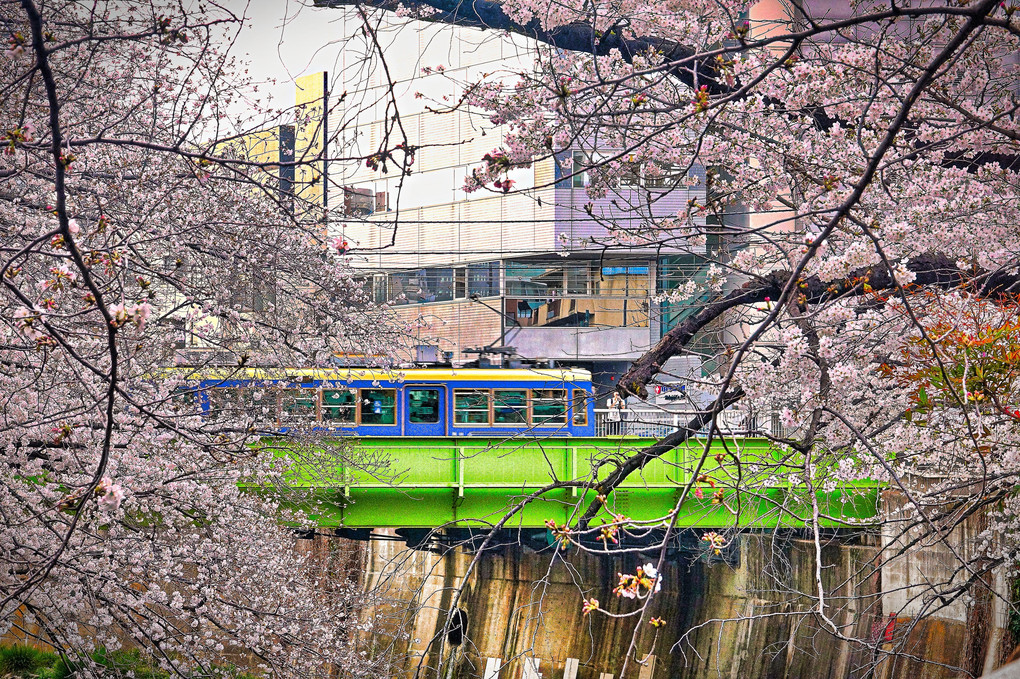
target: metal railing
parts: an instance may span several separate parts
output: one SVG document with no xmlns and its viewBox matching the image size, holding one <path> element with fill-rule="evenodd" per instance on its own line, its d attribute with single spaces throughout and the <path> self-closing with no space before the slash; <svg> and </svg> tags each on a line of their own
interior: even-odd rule
<svg viewBox="0 0 1020 679">
<path fill-rule="evenodd" d="M 620 419 L 611 418 L 611 409 L 595 409 L 595 436 L 632 436 L 652 438 L 661 438 L 684 426 L 700 413 L 693 411 L 672 411 L 657 409 L 641 409 L 628 408 L 615 411 Z M 760 412 L 752 410 L 730 408 L 719 414 L 717 421 L 721 434 L 733 436 L 764 436 L 784 437 L 786 433 L 777 412 Z M 710 428 L 706 425 L 698 432 L 698 436 L 707 436 Z"/>
</svg>

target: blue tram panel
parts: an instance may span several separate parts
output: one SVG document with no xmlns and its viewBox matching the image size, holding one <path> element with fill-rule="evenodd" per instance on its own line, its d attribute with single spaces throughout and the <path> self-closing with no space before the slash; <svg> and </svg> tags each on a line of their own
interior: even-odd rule
<svg viewBox="0 0 1020 679">
<path fill-rule="evenodd" d="M 262 370 L 212 371 L 196 374 L 189 391 L 197 395 L 202 413 L 209 421 L 245 422 L 259 430 L 285 432 L 312 428 L 362 436 L 460 436 L 527 435 L 594 436 L 594 394 L 589 371 L 572 369 L 445 369 L 378 371 L 367 369 L 320 370 L 316 369 L 267 371 Z"/>
</svg>

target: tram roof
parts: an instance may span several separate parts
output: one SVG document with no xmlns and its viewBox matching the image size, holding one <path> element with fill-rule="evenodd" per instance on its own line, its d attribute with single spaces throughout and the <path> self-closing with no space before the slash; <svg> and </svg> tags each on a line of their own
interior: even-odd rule
<svg viewBox="0 0 1020 679">
<path fill-rule="evenodd" d="M 260 380 L 312 381 L 329 380 L 359 381 L 363 380 L 406 383 L 436 381 L 449 382 L 487 381 L 498 382 L 508 381 L 539 382 L 557 381 L 570 382 L 591 381 L 591 374 L 588 370 L 573 368 L 454 368 L 447 367 L 402 369 L 359 367 L 337 367 L 331 368 L 178 368 L 166 370 L 166 375 L 192 380 L 207 380 L 212 379 L 235 380 L 255 379 Z"/>
</svg>

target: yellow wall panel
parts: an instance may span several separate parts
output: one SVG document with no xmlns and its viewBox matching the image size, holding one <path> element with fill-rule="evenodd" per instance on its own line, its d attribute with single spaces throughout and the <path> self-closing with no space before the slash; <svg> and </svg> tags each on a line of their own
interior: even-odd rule
<svg viewBox="0 0 1020 679">
<path fill-rule="evenodd" d="M 298 119 L 295 128 L 295 160 L 299 162 L 303 160 L 311 160 L 321 155 L 325 146 L 328 130 L 327 105 L 327 73 L 323 71 L 297 78 L 295 101 Z M 311 164 L 296 166 L 295 171 L 295 194 L 304 201 L 313 205 L 324 206 L 325 194 L 325 161 L 318 160 Z"/>
</svg>

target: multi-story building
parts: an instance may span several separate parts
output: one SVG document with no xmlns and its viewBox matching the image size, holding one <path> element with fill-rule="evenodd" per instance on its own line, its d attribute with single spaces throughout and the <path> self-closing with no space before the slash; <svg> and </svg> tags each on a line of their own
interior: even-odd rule
<svg viewBox="0 0 1020 679">
<path fill-rule="evenodd" d="M 266 164 L 261 174 L 268 175 L 268 185 L 278 189 L 280 197 L 289 199 L 291 209 L 308 219 L 323 220 L 322 211 L 328 203 L 328 166 L 323 153 L 328 136 L 328 73 L 323 71 L 300 77 L 295 80 L 295 123 L 278 125 L 236 137 L 216 145 L 216 152 L 248 161 Z"/>
<path fill-rule="evenodd" d="M 603 390 L 674 323 L 683 310 L 659 301 L 659 295 L 702 271 L 700 258 L 670 246 L 616 244 L 606 225 L 629 227 L 682 212 L 690 198 L 704 200 L 703 172 L 679 178 L 680 190 L 661 178 L 619 183 L 604 199 L 587 195 L 585 173 L 564 166 L 583 167 L 584 152 L 569 149 L 511 173 L 515 190 L 507 193 L 496 190 L 463 191 L 465 179 L 502 140 L 506 129 L 490 124 L 488 114 L 456 102 L 458 83 L 469 82 L 484 73 L 528 69 L 534 57 L 522 39 L 501 38 L 468 29 L 429 26 L 417 32 L 419 60 L 389 60 L 392 90 L 379 73 L 363 100 L 369 103 L 342 137 L 364 158 L 404 140 L 416 150 L 413 174 L 402 177 L 363 165 L 355 169 L 332 168 L 334 185 L 341 185 L 345 203 L 334 197 L 333 208 L 347 213 L 343 225 L 333 225 L 351 245 L 353 263 L 371 277 L 376 301 L 391 303 L 414 331 L 416 343 L 450 353 L 455 364 L 476 359 L 480 350 L 510 347 L 521 357 L 590 368 Z M 392 91 L 400 114 L 397 126 L 386 103 Z M 573 154 L 576 164 L 557 162 Z"/>
<path fill-rule="evenodd" d="M 256 167 L 237 165 L 238 170 L 248 175 L 253 182 L 252 193 L 267 190 L 283 209 L 312 228 L 320 228 L 324 236 L 328 227 L 326 206 L 328 199 L 328 164 L 322 152 L 326 145 L 328 126 L 328 78 L 326 72 L 318 72 L 296 79 L 294 123 L 277 125 L 220 141 L 213 145 L 214 153 L 222 157 L 260 164 Z M 267 266 L 255 272 L 238 266 L 231 271 L 232 279 L 228 287 L 230 306 L 239 313 L 257 312 L 264 313 L 276 306 L 277 298 L 277 280 L 272 266 Z M 222 360 L 232 364 L 236 359 L 230 352 L 218 352 L 217 343 L 200 339 L 201 334 L 182 331 L 177 360 L 182 363 L 203 364 Z M 218 335 L 225 337 L 231 333 L 230 323 L 218 318 L 203 321 L 215 327 Z M 285 313 L 292 315 L 297 312 L 289 307 Z M 180 320 L 178 324 L 183 328 L 186 321 Z"/>
</svg>

